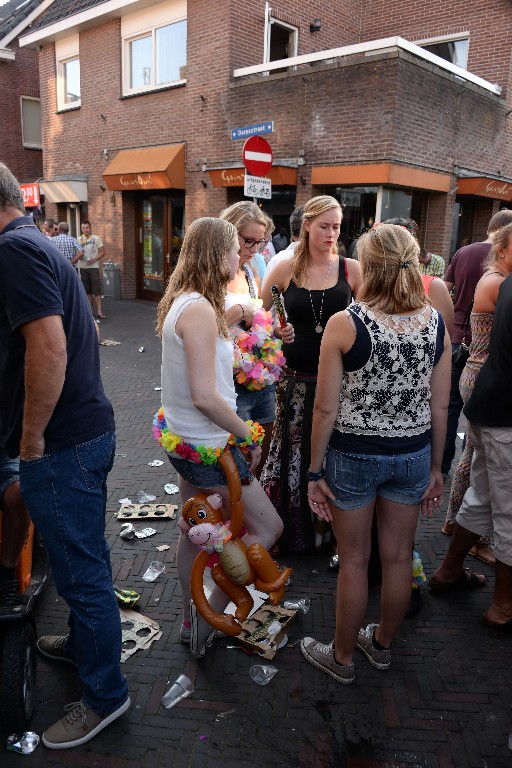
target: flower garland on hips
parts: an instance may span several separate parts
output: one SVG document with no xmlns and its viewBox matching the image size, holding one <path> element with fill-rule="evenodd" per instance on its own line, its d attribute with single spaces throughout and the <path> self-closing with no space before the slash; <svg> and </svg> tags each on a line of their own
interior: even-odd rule
<svg viewBox="0 0 512 768">
<path fill-rule="evenodd" d="M 250 391 L 259 390 L 278 381 L 283 367 L 286 361 L 281 349 L 282 341 L 275 336 L 272 317 L 271 313 L 261 308 L 255 311 L 250 331 L 244 331 L 238 328 L 233 331 L 235 343 L 234 360 L 234 368 L 235 380 Z"/>
<path fill-rule="evenodd" d="M 182 458 L 197 464 L 213 465 L 226 448 L 213 448 L 202 445 L 193 445 L 184 441 L 182 437 L 169 431 L 166 422 L 163 408 L 161 407 L 154 416 L 153 423 L 153 436 L 166 451 L 176 454 Z M 262 444 L 265 433 L 263 427 L 256 422 L 247 421 L 250 431 L 248 438 L 237 438 L 232 434 L 228 440 L 228 445 L 237 445 L 242 449 L 253 449 L 258 445 Z"/>
</svg>

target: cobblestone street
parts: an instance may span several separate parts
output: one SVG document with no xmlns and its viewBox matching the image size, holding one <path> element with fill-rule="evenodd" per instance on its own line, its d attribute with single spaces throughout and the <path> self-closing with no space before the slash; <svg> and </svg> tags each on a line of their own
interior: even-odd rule
<svg viewBox="0 0 512 768">
<path fill-rule="evenodd" d="M 160 401 L 160 339 L 155 336 L 156 305 L 139 302 L 104 301 L 105 320 L 101 324 L 101 337 L 121 342 L 120 346 L 101 346 L 102 375 L 106 390 L 114 405 L 117 427 L 117 456 L 108 486 L 107 531 L 111 547 L 114 584 L 141 592 L 138 611 L 159 623 L 163 635 L 146 650 L 138 651 L 124 663 L 132 702 L 131 710 L 87 744 L 73 750 L 51 751 L 41 746 L 27 759 L 2 750 L 2 768 L 18 766 L 95 766 L 102 768 L 256 768 L 267 766 L 302 768 L 506 768 L 512 764 L 508 741 L 512 726 L 511 708 L 512 672 L 511 635 L 485 626 L 480 617 L 489 603 L 493 584 L 493 569 L 468 557 L 468 566 L 489 576 L 489 583 L 480 591 L 435 596 L 422 587 L 422 609 L 415 619 L 405 621 L 393 650 L 392 668 L 386 672 L 376 670 L 356 651 L 356 684 L 343 687 L 303 659 L 298 642 L 306 634 L 328 643 L 333 638 L 336 576 L 328 567 L 329 552 L 308 556 L 283 556 L 278 563 L 294 567 L 289 596 L 311 597 L 311 611 L 298 617 L 289 634 L 289 645 L 278 652 L 272 663 L 279 671 L 268 686 L 258 687 L 249 676 L 249 668 L 260 659 L 245 654 L 230 637 L 218 637 L 202 662 L 194 660 L 178 638 L 181 621 L 181 596 L 175 561 L 178 530 L 175 520 L 152 520 L 148 523 L 158 531 L 153 537 L 128 541 L 119 538 L 118 500 L 127 497 L 135 501 L 140 490 L 156 495 L 158 502 L 177 503 L 178 495 L 166 495 L 163 484 L 177 480 L 167 460 L 162 467 L 148 467 L 148 462 L 165 457 L 151 435 L 151 419 Z M 31 729 L 39 733 L 61 716 L 63 706 L 80 698 L 80 683 L 72 666 L 55 664 L 39 655 L 37 702 Z M 447 500 L 436 519 L 419 523 L 415 542 L 429 577 L 446 550 L 449 540 L 440 531 Z M 51 583 L 35 607 L 38 634 L 66 633 L 66 609 Z M 184 672 L 194 681 L 195 693 L 168 711 L 159 703 L 168 683 Z M 150 584 L 141 577 L 154 558 L 165 562 L 165 573 Z M 378 590 L 372 588 L 367 618 L 373 622 L 378 614 Z M 155 550 L 161 544 L 171 545 L 165 552 Z"/>
</svg>

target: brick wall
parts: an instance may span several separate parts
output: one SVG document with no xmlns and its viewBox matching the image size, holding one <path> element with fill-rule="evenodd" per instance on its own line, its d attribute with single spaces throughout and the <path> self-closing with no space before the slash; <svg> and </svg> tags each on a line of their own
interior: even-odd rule
<svg viewBox="0 0 512 768">
<path fill-rule="evenodd" d="M 15 53 L 15 61 L 0 60 L 0 107 L 2 114 L 2 123 L 0 149 L 0 160 L 8 166 L 21 183 L 31 183 L 42 176 L 42 151 L 35 149 L 27 149 L 23 147 L 20 96 L 39 97 L 39 84 L 36 52 L 25 48 L 20 49 L 16 40 L 9 46 Z"/>
</svg>

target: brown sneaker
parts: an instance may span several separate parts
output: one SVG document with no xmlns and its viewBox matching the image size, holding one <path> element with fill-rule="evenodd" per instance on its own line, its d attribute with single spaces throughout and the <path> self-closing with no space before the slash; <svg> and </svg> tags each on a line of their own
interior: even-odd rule
<svg viewBox="0 0 512 768">
<path fill-rule="evenodd" d="M 68 713 L 44 732 L 42 739 L 44 745 L 51 749 L 62 749 L 71 748 L 86 743 L 112 722 L 123 714 L 131 705 L 129 697 L 118 709 L 108 715 L 102 716 L 98 714 L 82 701 L 76 702 L 68 705 L 63 709 Z"/>
<path fill-rule="evenodd" d="M 76 667 L 77 666 L 76 661 L 69 656 L 66 650 L 66 643 L 69 636 L 50 636 L 42 636 L 37 642 L 37 647 L 40 653 L 46 657 L 54 661 L 58 661 L 70 663 Z"/>
</svg>

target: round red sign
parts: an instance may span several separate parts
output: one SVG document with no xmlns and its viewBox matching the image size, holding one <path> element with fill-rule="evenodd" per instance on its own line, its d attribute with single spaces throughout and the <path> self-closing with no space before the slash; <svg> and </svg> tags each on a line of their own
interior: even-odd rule
<svg viewBox="0 0 512 768">
<path fill-rule="evenodd" d="M 243 163 L 249 174 L 258 177 L 263 177 L 271 170 L 273 157 L 270 144 L 260 136 L 255 136 L 247 139 L 244 144 L 242 151 L 242 157 Z"/>
</svg>

